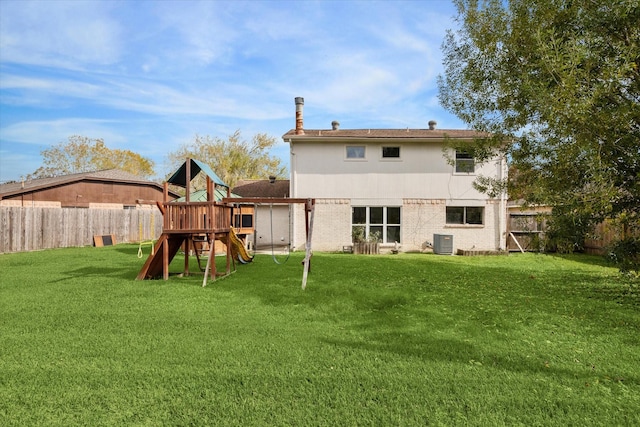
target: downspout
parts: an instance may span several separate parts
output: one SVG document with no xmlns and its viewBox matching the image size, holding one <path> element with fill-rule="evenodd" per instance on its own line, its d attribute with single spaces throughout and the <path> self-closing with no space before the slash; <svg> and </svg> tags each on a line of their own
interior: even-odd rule
<svg viewBox="0 0 640 427">
<path fill-rule="evenodd" d="M 500 238 L 499 245 L 499 250 L 506 250 L 506 241 L 507 237 L 506 232 L 506 218 L 507 214 L 506 203 L 507 198 L 506 189 L 503 189 L 500 193 L 500 202 L 499 233 Z M 501 183 L 505 178 L 505 172 L 504 157 L 501 156 L 498 162 L 499 172 L 499 176 Z"/>
<path fill-rule="evenodd" d="M 297 179 L 296 156 L 293 147 L 291 139 L 289 137 L 288 141 L 290 148 L 290 198 L 297 198 Z M 293 247 L 297 247 L 297 232 L 296 228 L 298 213 L 294 206 L 289 208 L 293 209 L 293 215 L 291 215 L 290 221 L 292 221 L 290 225 L 293 234 L 292 239 L 290 235 L 290 240 L 289 244 Z"/>
</svg>

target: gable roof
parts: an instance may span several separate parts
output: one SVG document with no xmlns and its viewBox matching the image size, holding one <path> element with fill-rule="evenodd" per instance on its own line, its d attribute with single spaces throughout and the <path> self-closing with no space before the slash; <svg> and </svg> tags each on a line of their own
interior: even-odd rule
<svg viewBox="0 0 640 427">
<path fill-rule="evenodd" d="M 489 134 L 482 132 L 471 130 L 449 129 L 408 129 L 354 129 L 322 130 L 304 129 L 304 134 L 296 135 L 294 128 L 281 137 L 286 140 L 319 139 L 325 140 L 330 139 L 388 139 L 426 139 L 441 140 L 447 138 L 463 139 L 486 138 Z"/>
<path fill-rule="evenodd" d="M 233 189 L 234 193 L 242 197 L 261 197 L 286 198 L 290 197 L 289 186 L 289 180 L 277 180 L 272 183 L 268 180 L 240 180 Z"/>
<path fill-rule="evenodd" d="M 19 182 L 0 184 L 0 198 L 23 193 L 27 193 L 86 180 L 96 181 L 128 183 L 149 186 L 153 186 L 163 190 L 163 186 L 155 182 L 144 180 L 139 176 L 117 169 L 110 169 L 91 172 L 85 172 L 54 177 L 35 179 Z"/>
<path fill-rule="evenodd" d="M 194 159 L 189 159 L 190 163 L 190 172 L 189 183 L 201 171 L 207 175 L 215 184 L 228 188 L 229 186 L 223 182 L 207 164 Z M 181 166 L 167 181 L 168 183 L 180 186 L 185 188 L 187 180 L 186 173 L 187 160 Z"/>
<path fill-rule="evenodd" d="M 196 190 L 190 194 L 190 202 L 207 202 L 208 198 L 207 191 L 205 190 Z M 214 197 L 216 202 L 222 201 L 222 199 L 227 198 L 227 193 L 219 188 L 215 188 L 214 193 Z M 182 196 L 172 201 L 173 202 L 177 203 L 186 202 L 186 196 Z M 231 198 L 239 198 L 240 196 L 231 192 Z"/>
</svg>

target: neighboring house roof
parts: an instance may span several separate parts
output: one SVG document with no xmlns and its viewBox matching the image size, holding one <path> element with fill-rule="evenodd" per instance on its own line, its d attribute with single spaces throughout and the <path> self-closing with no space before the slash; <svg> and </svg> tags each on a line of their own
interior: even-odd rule
<svg viewBox="0 0 640 427">
<path fill-rule="evenodd" d="M 290 197 L 289 186 L 289 180 L 277 180 L 272 183 L 268 180 L 240 180 L 233 189 L 233 192 L 243 197 L 263 197 L 286 198 Z"/>
<path fill-rule="evenodd" d="M 281 137 L 286 140 L 291 139 L 301 139 L 320 138 L 324 140 L 333 138 L 340 139 L 382 139 L 386 138 L 393 139 L 436 139 L 438 140 L 448 138 L 463 139 L 486 138 L 489 134 L 472 130 L 446 129 L 408 129 L 358 129 L 318 130 L 304 129 L 304 134 L 297 134 L 294 128 Z"/>
<path fill-rule="evenodd" d="M 19 194 L 32 192 L 69 184 L 81 181 L 98 181 L 127 183 L 157 187 L 162 190 L 163 186 L 155 182 L 145 180 L 138 176 L 118 169 L 100 170 L 99 171 L 78 173 L 48 178 L 35 179 L 5 184 L 0 184 L 0 198 L 12 196 Z"/>
</svg>

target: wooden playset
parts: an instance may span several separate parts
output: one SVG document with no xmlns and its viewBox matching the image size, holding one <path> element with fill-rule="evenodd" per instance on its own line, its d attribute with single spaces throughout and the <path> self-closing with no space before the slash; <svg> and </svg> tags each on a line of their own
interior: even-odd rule
<svg viewBox="0 0 640 427">
<path fill-rule="evenodd" d="M 200 256 L 203 246 L 209 249 L 203 283 L 205 287 L 208 275 L 213 280 L 231 273 L 236 261 L 243 263 L 252 262 L 252 257 L 247 253 L 243 241 L 237 236 L 236 231 L 247 232 L 242 229 L 242 220 L 238 225 L 239 230 L 234 230 L 232 219 L 234 214 L 241 219 L 243 210 L 260 203 L 281 204 L 305 203 L 305 222 L 307 234 L 306 251 L 302 287 L 305 288 L 311 255 L 311 240 L 315 199 L 267 198 L 245 198 L 231 197 L 230 189 L 211 169 L 208 165 L 193 159 L 188 159 L 164 184 L 164 198 L 162 203 L 158 202 L 157 205 L 163 216 L 163 224 L 162 233 L 150 255 L 137 276 L 138 280 L 162 278 L 166 281 L 169 277 L 169 265 L 180 249 L 184 251 L 184 275 L 189 275 L 189 254 L 194 252 L 200 266 Z M 201 171 L 206 177 L 206 201 L 190 201 L 191 182 Z M 221 242 L 225 250 L 226 264 L 224 272 L 218 272 L 215 264 L 216 241 Z M 183 201 L 168 201 L 168 184 L 184 187 L 186 191 Z M 224 197 L 219 197 L 216 202 L 216 191 L 223 192 Z"/>
</svg>

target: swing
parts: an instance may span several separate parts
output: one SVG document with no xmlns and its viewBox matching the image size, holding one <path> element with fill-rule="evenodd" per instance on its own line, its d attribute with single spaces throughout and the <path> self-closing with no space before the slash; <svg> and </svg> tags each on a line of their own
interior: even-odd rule
<svg viewBox="0 0 640 427">
<path fill-rule="evenodd" d="M 155 251 L 154 242 L 153 238 L 155 227 L 154 221 L 155 215 L 151 212 L 150 220 L 151 236 L 151 240 L 149 241 L 143 242 L 143 229 L 142 220 L 139 220 L 139 246 L 137 254 L 138 259 L 143 257 L 142 245 L 149 243 L 151 246 L 151 255 L 154 255 Z"/>
<path fill-rule="evenodd" d="M 281 263 L 277 258 L 275 252 L 273 233 L 273 205 L 271 202 L 270 207 L 270 224 L 271 244 L 271 248 L 272 258 L 275 263 L 279 265 L 285 264 L 289 259 L 291 252 L 290 245 L 291 247 L 291 208 L 289 205 L 289 239 L 288 243 L 286 247 L 286 258 Z"/>
</svg>

